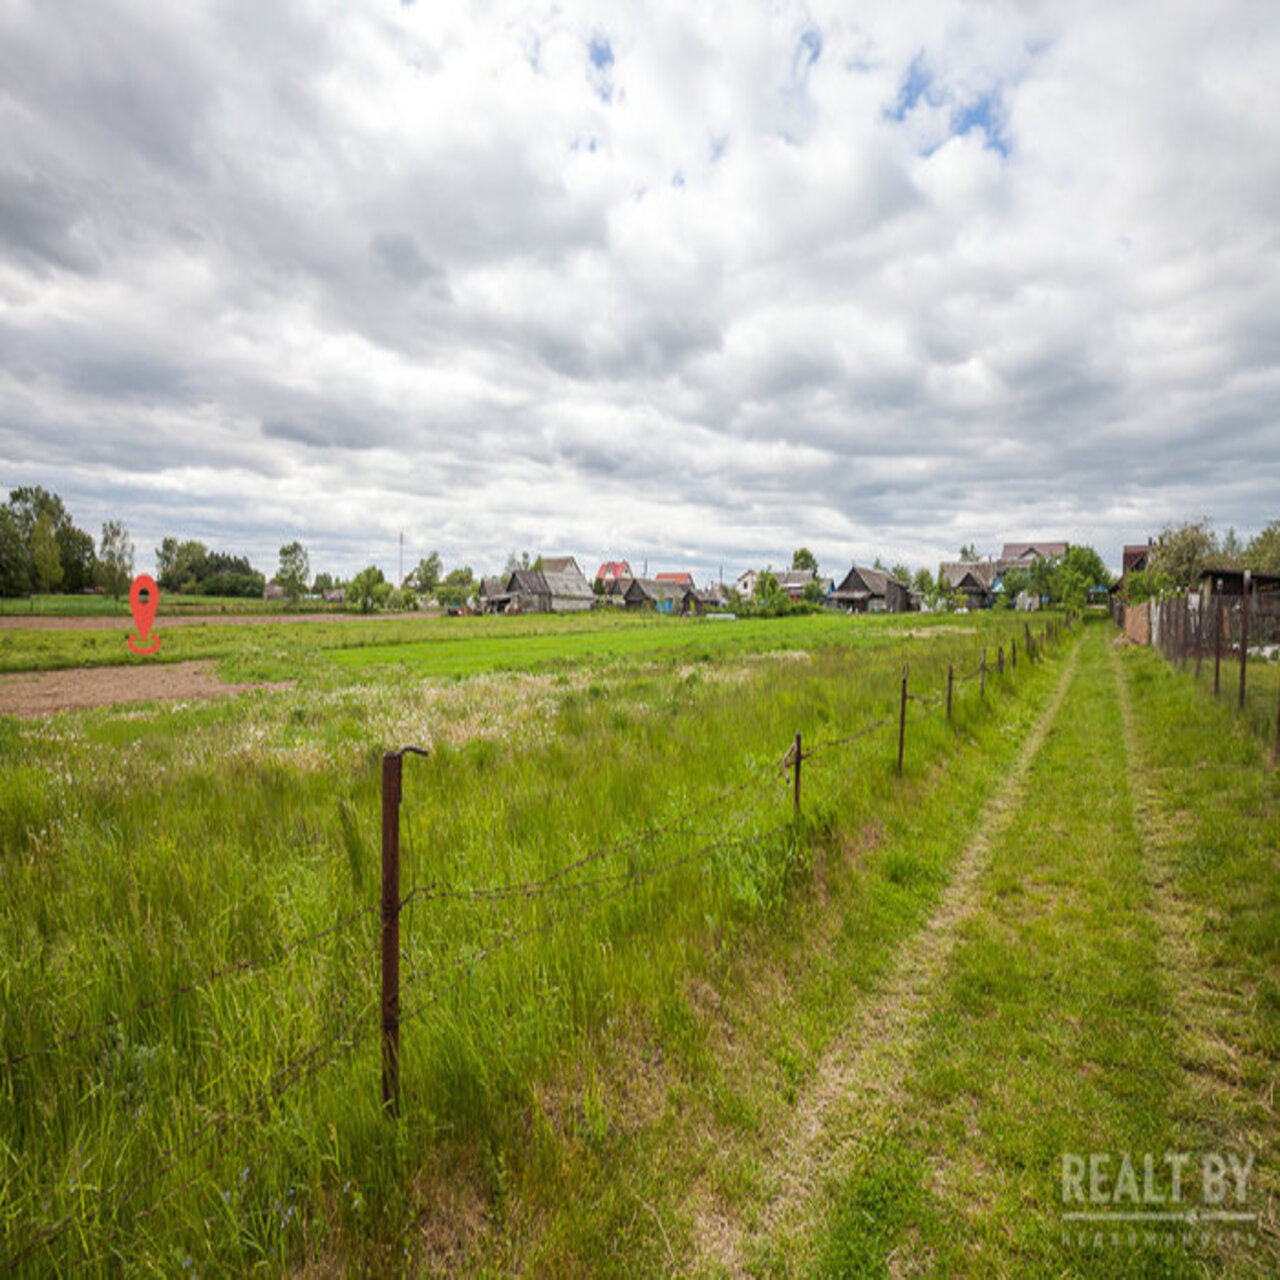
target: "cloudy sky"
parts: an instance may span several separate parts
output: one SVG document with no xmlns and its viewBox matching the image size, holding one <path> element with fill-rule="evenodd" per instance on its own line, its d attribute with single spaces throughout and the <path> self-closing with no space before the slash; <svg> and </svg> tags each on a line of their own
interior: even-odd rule
<svg viewBox="0 0 1280 1280">
<path fill-rule="evenodd" d="M 603 557 L 726 576 L 809 544 L 829 572 L 875 556 L 932 566 L 964 544 L 1053 536 L 1094 543 L 1108 560 L 1168 520 L 1206 514 L 1247 534 L 1280 515 L 1280 12 L 1275 2 L 1031 3 L 414 3 L 385 0 L 81 4 L 0 0 L 0 487 L 37 482 L 60 492 L 83 527 L 123 516 L 145 569 L 162 535 L 194 536 L 272 568 L 281 542 L 301 537 L 316 568 L 348 573 L 373 560 L 394 574 L 401 530 L 408 563 L 431 548 L 485 570 L 516 549 L 574 552 L 590 573 Z"/>
</svg>

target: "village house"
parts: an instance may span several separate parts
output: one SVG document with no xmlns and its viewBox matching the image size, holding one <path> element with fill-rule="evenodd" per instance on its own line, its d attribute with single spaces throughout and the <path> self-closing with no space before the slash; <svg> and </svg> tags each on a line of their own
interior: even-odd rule
<svg viewBox="0 0 1280 1280">
<path fill-rule="evenodd" d="M 963 596 L 967 607 L 971 609 L 988 608 L 995 602 L 996 586 L 1000 571 L 997 561 L 988 559 L 983 561 L 964 561 L 941 564 L 939 571 L 939 583 L 947 592 Z"/>
<path fill-rule="evenodd" d="M 819 577 L 815 570 L 775 570 L 771 569 L 765 570 L 750 569 L 738 576 L 734 588 L 742 598 L 750 599 L 754 594 L 758 581 L 764 572 L 770 573 L 776 580 L 782 593 L 795 602 L 801 600 L 810 583 L 817 582 L 822 591 L 824 599 L 829 596 L 834 585 L 831 579 Z"/>
<path fill-rule="evenodd" d="M 607 561 L 601 564 L 595 576 L 595 582 L 605 585 L 623 580 L 632 578 L 633 576 L 629 563 L 623 559 L 618 561 Z"/>
<path fill-rule="evenodd" d="M 477 610 L 482 613 L 491 613 L 502 611 L 495 604 L 497 598 L 505 595 L 505 580 L 499 576 L 489 576 L 482 579 L 476 592 Z"/>
<path fill-rule="evenodd" d="M 1065 541 L 1042 541 L 1038 542 L 1006 542 L 999 557 L 981 560 L 944 563 L 939 568 L 939 584 L 948 591 L 964 596 L 968 608 L 990 608 L 1003 589 L 1003 576 L 1010 568 L 1030 571 L 1036 561 L 1042 559 L 1053 560 L 1064 556 L 1069 546 Z M 1038 608 L 1038 600 L 1026 593 L 1020 593 L 1019 608 Z"/>
<path fill-rule="evenodd" d="M 1112 587 L 1113 593 L 1118 593 L 1122 599 L 1127 599 L 1127 590 L 1129 575 L 1135 573 L 1145 573 L 1148 567 L 1149 555 L 1154 542 L 1149 538 L 1147 544 L 1127 544 L 1123 546 L 1121 572 L 1120 578 Z"/>
<path fill-rule="evenodd" d="M 594 606 L 596 597 L 573 557 L 541 557 L 540 568 L 515 570 L 505 580 L 500 591 L 491 591 L 492 578 L 482 583 L 479 598 L 483 612 L 534 613 L 560 613 L 586 611 Z"/>
<path fill-rule="evenodd" d="M 649 609 L 659 613 L 679 615 L 696 614 L 700 615 L 704 612 L 705 606 L 702 598 L 692 586 L 686 583 L 662 579 L 632 578 L 627 586 L 624 595 L 625 607 L 630 610 Z"/>
<path fill-rule="evenodd" d="M 997 563 L 1001 571 L 1013 567 L 1029 569 L 1036 559 L 1058 559 L 1066 554 L 1068 544 L 1064 541 L 1047 541 L 1043 542 L 1027 542 L 1005 543 Z"/>
<path fill-rule="evenodd" d="M 810 584 L 819 581 L 816 570 L 788 570 L 778 572 L 774 575 L 782 592 L 795 602 L 803 599 L 806 590 Z"/>
<path fill-rule="evenodd" d="M 912 611 L 913 603 L 910 588 L 884 571 L 854 564 L 831 594 L 831 603 L 849 613 L 883 612 L 899 613 Z"/>
</svg>

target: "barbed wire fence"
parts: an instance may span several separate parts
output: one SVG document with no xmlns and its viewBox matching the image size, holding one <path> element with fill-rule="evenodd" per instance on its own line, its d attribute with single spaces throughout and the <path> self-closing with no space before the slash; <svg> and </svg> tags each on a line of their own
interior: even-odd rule
<svg viewBox="0 0 1280 1280">
<path fill-rule="evenodd" d="M 0 1273 L 18 1269 L 71 1235 L 80 1253 L 57 1264 L 76 1271 L 119 1260 L 118 1248 L 126 1242 L 123 1214 L 142 1201 L 129 1222 L 146 1223 L 208 1176 L 204 1161 L 244 1126 L 265 1119 L 294 1092 L 365 1043 L 376 1022 L 381 1036 L 381 1107 L 392 1117 L 400 1111 L 401 1028 L 424 1018 L 493 956 L 600 911 L 643 886 L 722 856 L 762 848 L 798 829 L 803 816 L 803 765 L 830 752 L 863 752 L 878 734 L 897 725 L 897 774 L 902 775 L 907 728 L 940 715 L 951 722 L 957 690 L 976 682 L 984 699 L 990 672 L 986 646 L 974 664 L 962 670 L 948 664 L 944 691 L 928 692 L 911 689 L 909 664 L 902 667 L 897 716 L 881 715 L 848 734 L 805 745 L 800 731 L 779 759 L 755 763 L 746 777 L 701 802 L 704 819 L 686 812 L 591 849 L 538 878 L 466 886 L 432 879 L 401 887 L 401 832 L 406 832 L 414 865 L 413 821 L 404 821 L 404 757 L 430 754 L 426 748 L 407 745 L 382 756 L 381 888 L 379 905 L 358 907 L 259 956 L 240 959 L 197 974 L 167 992 L 0 1059 L 0 1074 L 32 1069 L 89 1039 L 158 1011 L 228 980 L 267 977 L 292 957 L 305 955 L 377 918 L 378 942 L 359 952 L 380 957 L 380 989 L 377 999 L 341 995 L 313 1038 L 293 1051 L 242 1104 L 207 1114 L 181 1144 L 166 1145 L 119 1182 L 35 1230 L 0 1262 Z M 420 969 L 402 945 L 401 920 L 413 922 L 415 906 L 441 901 L 473 907 L 526 903 L 551 904 L 540 918 L 525 924 L 504 923 L 477 945 L 460 947 L 446 966 Z M 791 793 L 792 815 L 752 830 L 749 815 L 726 812 L 729 802 L 771 783 Z M 1074 627 L 1075 618 L 1047 619 L 1037 636 L 1026 623 L 1023 640 L 1024 660 L 1031 660 Z M 678 840 L 685 842 L 672 857 L 635 865 L 634 857 Z M 995 677 L 1004 676 L 1005 656 L 1002 645 L 996 650 Z M 87 1246 L 93 1229 L 102 1233 L 95 1252 Z M 1017 667 L 1017 640 L 1010 647 L 1010 666 Z M 624 867 L 608 865 L 622 856 L 634 862 Z M 403 992 L 416 996 L 406 1009 L 402 1004 Z"/>
<path fill-rule="evenodd" d="M 1174 667 L 1183 672 L 1190 670 L 1197 683 L 1207 682 L 1211 663 L 1213 697 L 1233 701 L 1258 735 L 1271 743 L 1273 759 L 1280 763 L 1280 592 L 1269 575 L 1260 575 L 1268 589 L 1259 590 L 1259 581 L 1248 570 L 1238 574 L 1206 579 L 1203 590 L 1165 592 L 1136 608 L 1146 608 L 1150 643 Z"/>
</svg>

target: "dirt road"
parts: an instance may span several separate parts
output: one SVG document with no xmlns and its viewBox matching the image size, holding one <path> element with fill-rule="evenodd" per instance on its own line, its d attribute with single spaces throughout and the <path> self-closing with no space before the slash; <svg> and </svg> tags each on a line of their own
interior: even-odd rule
<svg viewBox="0 0 1280 1280">
<path fill-rule="evenodd" d="M 0 674 L 0 714 L 32 719 L 59 711 L 152 701 L 168 701 L 230 696 L 256 688 L 284 688 L 292 684 L 225 683 L 216 678 L 213 661 L 194 661 L 182 663 L 69 669 L 38 673 Z"/>
</svg>

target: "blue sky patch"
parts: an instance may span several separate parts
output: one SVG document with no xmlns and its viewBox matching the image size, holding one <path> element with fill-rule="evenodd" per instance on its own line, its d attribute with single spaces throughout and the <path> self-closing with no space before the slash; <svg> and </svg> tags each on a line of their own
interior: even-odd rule
<svg viewBox="0 0 1280 1280">
<path fill-rule="evenodd" d="M 599 70 L 604 71 L 613 65 L 614 57 L 610 42 L 604 36 L 593 36 L 588 45 L 588 53 L 592 65 Z"/>
<path fill-rule="evenodd" d="M 598 97 L 606 104 L 612 103 L 613 89 L 611 74 L 615 60 L 610 41 L 605 36 L 598 34 L 591 37 L 587 47 L 589 62 L 588 76 Z"/>
<path fill-rule="evenodd" d="M 722 158 L 728 146 L 729 140 L 729 135 L 725 134 L 711 138 L 709 146 L 709 158 L 711 163 L 714 164 Z"/>
<path fill-rule="evenodd" d="M 902 121 L 910 111 L 914 109 L 923 96 L 927 101 L 933 102 L 930 92 L 934 82 L 932 74 L 925 64 L 923 51 L 913 58 L 900 87 L 897 102 L 894 108 L 885 112 L 893 120 Z"/>
<path fill-rule="evenodd" d="M 975 129 L 984 134 L 984 146 L 999 153 L 1003 157 L 1008 157 L 1010 150 L 1010 144 L 1003 131 L 1003 119 L 1002 100 L 998 89 L 991 93 L 983 95 L 971 103 L 955 109 L 952 114 L 951 129 L 953 136 L 962 136 Z"/>
<path fill-rule="evenodd" d="M 682 189 L 686 186 L 685 178 L 682 171 L 678 169 L 672 175 L 671 183 L 674 188 L 678 189 Z"/>
</svg>

